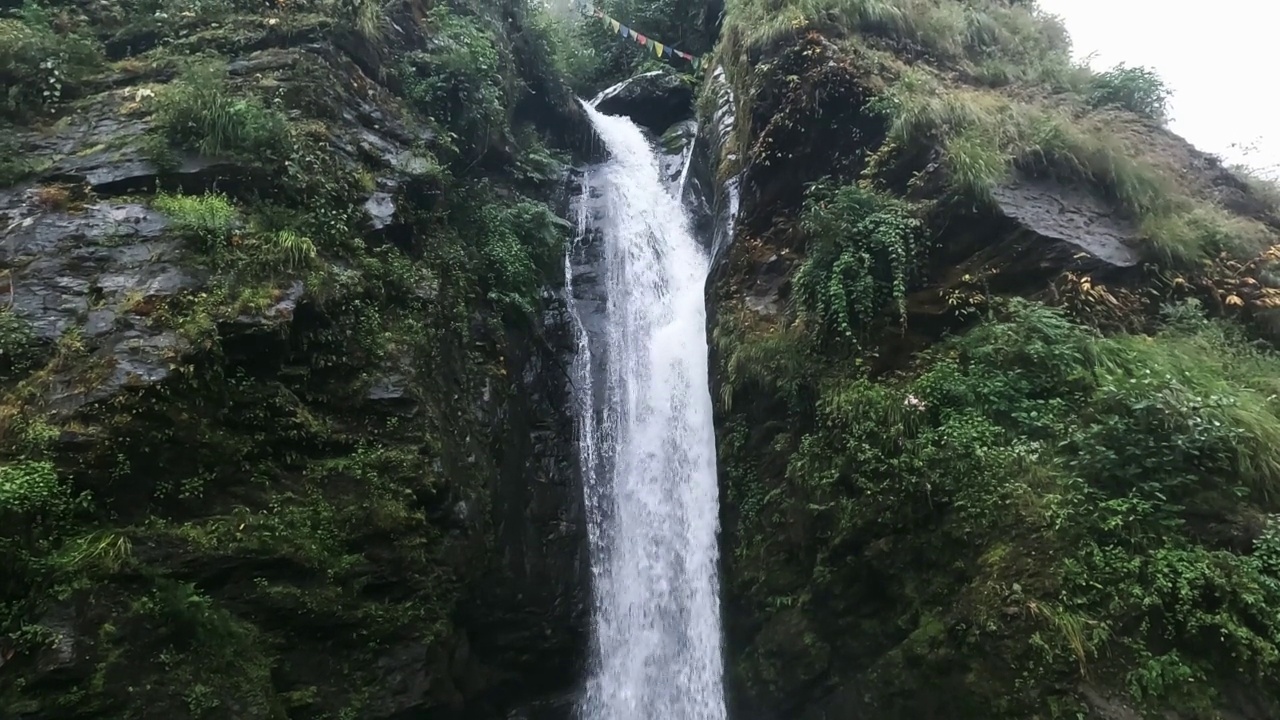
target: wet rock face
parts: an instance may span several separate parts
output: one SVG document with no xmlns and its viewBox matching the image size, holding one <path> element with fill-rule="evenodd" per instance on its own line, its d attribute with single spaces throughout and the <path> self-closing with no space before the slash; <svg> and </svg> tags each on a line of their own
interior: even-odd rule
<svg viewBox="0 0 1280 720">
<path fill-rule="evenodd" d="M 147 317 L 161 300 L 202 287 L 206 273 L 185 263 L 182 245 L 168 233 L 168 221 L 158 213 L 140 204 L 97 202 L 73 213 L 59 207 L 42 207 L 36 190 L 0 194 L 0 218 L 9 230 L 0 243 L 0 263 L 10 282 L 0 284 L 0 299 L 45 345 L 51 345 L 68 333 L 77 332 L 106 370 L 105 377 L 88 387 L 79 387 L 68 377 L 53 397 L 55 409 L 65 412 L 110 395 L 126 386 L 148 385 L 166 379 L 187 346 L 174 331 L 152 327 Z"/>
<path fill-rule="evenodd" d="M 1138 228 L 1117 215 L 1112 207 L 1087 190 L 1048 179 L 1020 178 L 1015 182 L 993 189 L 994 208 L 956 217 L 942 239 L 934 260 L 936 281 L 945 286 L 965 275 L 983 275 L 996 291 L 1036 293 L 1044 289 L 1053 279 L 1068 271 L 1112 279 L 1137 267 L 1140 261 Z"/>
<path fill-rule="evenodd" d="M 504 698 L 536 696 L 532 688 L 555 688 L 568 693 L 581 675 L 586 653 L 589 613 L 589 561 L 586 554 L 586 526 L 577 461 L 572 397 L 567 367 L 577 346 L 561 292 L 554 290 L 543 294 L 547 308 L 536 334 L 517 334 L 511 338 L 513 351 L 507 359 L 507 373 L 519 381 L 498 410 L 494 422 L 503 428 L 495 451 L 501 463 L 491 491 L 490 515 L 498 548 L 495 567 L 462 605 L 463 620 L 470 638 L 470 652 L 496 674 L 486 697 L 474 699 L 468 718 L 502 711 Z M 543 720 L 571 720 L 572 704 L 537 701 L 526 716 Z"/>
<path fill-rule="evenodd" d="M 693 112 L 694 95 L 692 86 L 680 75 L 665 71 L 655 71 L 639 75 L 604 93 L 595 107 L 603 114 L 629 116 L 636 124 L 655 133 L 661 133 L 674 124 L 691 116 Z"/>
<path fill-rule="evenodd" d="M 993 194 L 1000 212 L 1038 238 L 1040 251 L 1047 259 L 1059 255 L 1051 249 L 1056 245 L 1067 245 L 1061 252 L 1073 254 L 1084 271 L 1089 267 L 1120 269 L 1133 267 L 1139 263 L 1140 257 L 1136 247 L 1140 238 L 1136 227 L 1121 218 L 1095 195 L 1082 189 L 1046 179 L 1021 178 L 1017 183 L 997 187 Z M 1081 252 L 1088 258 L 1078 257 Z"/>
<path fill-rule="evenodd" d="M 1141 272 L 1140 235 L 1137 226 L 1117 214 L 1113 207 L 1088 190 L 1046 178 L 1018 177 L 1015 181 L 993 189 L 993 207 L 959 214 L 948 220 L 946 233 L 940 240 L 931 259 L 930 283 L 907 298 L 908 312 L 925 329 L 951 313 L 943 294 L 979 277 L 991 292 L 1035 296 L 1049 291 L 1054 281 L 1068 272 L 1097 281 L 1126 282 Z"/>
</svg>

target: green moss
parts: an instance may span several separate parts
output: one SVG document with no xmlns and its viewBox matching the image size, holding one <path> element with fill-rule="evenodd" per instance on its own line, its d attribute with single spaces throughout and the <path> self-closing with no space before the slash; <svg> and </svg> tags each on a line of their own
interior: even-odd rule
<svg viewBox="0 0 1280 720">
<path fill-rule="evenodd" d="M 836 666 L 845 674 L 873 673 L 884 684 L 873 693 L 884 712 L 911 714 L 911 695 L 948 676 L 958 683 L 956 700 L 1007 718 L 1052 711 L 1070 698 L 1054 689 L 1061 677 L 1114 678 L 1113 688 L 1145 708 L 1203 712 L 1217 700 L 1214 689 L 1243 676 L 1257 687 L 1273 687 L 1280 676 L 1280 625 L 1264 609 L 1280 601 L 1280 567 L 1273 562 L 1274 522 L 1250 537 L 1230 539 L 1207 534 L 1198 518 L 1237 511 L 1274 512 L 1280 479 L 1274 472 L 1280 413 L 1273 387 L 1280 357 L 1252 348 L 1231 328 L 1179 309 L 1157 335 L 1104 338 L 1043 306 L 1016 301 L 966 334 L 927 352 L 913 376 L 878 384 L 833 367 L 817 386 L 812 427 L 803 422 L 766 450 L 758 444 L 721 443 L 729 469 L 746 462 L 756 473 L 731 475 L 731 499 L 741 507 L 735 584 L 754 603 L 787 594 L 798 599 L 813 623 L 851 636 Z M 856 622 L 864 612 L 879 613 L 878 632 Z M 896 624 L 917 629 L 888 639 L 881 632 Z M 748 664 L 747 675 L 771 676 L 777 670 Z M 732 487 L 765 482 L 745 498 Z M 912 672 L 901 672 L 906 656 L 914 656 Z M 806 527 L 803 541 L 786 531 Z M 779 576 L 778 565 L 797 568 Z"/>
</svg>

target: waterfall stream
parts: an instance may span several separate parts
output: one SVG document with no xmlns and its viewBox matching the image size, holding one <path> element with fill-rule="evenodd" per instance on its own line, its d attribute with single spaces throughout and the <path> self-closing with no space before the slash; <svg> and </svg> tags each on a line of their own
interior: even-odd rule
<svg viewBox="0 0 1280 720">
<path fill-rule="evenodd" d="M 579 272 L 593 287 L 570 287 L 570 309 L 580 338 L 573 370 L 592 568 L 594 657 L 580 709 L 583 720 L 725 720 L 717 567 L 718 496 L 711 398 L 709 393 L 704 293 L 709 258 L 692 233 L 689 213 L 679 198 L 684 172 L 674 181 L 664 178 L 659 154 L 640 129 L 627 118 L 602 115 L 588 105 L 587 111 L 610 158 L 587 171 L 579 204 L 579 251 L 593 254 L 588 269 Z M 572 284 L 575 266 L 566 258 Z"/>
</svg>

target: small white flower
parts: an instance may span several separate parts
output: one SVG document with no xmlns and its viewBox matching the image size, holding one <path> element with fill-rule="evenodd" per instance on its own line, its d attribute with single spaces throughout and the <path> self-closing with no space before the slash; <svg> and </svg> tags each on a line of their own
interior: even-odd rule
<svg viewBox="0 0 1280 720">
<path fill-rule="evenodd" d="M 912 394 L 908 394 L 904 401 L 904 406 L 917 410 L 924 410 L 926 406 L 924 402 Z"/>
</svg>

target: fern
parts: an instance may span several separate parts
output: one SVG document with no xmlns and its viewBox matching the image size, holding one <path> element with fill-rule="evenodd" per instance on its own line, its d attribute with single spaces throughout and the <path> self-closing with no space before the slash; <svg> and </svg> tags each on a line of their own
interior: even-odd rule
<svg viewBox="0 0 1280 720">
<path fill-rule="evenodd" d="M 900 324 L 906 321 L 905 299 L 909 285 L 917 275 L 924 256 L 922 223 L 911 206 L 903 201 L 850 185 L 836 186 L 828 182 L 819 182 L 809 188 L 800 225 L 808 238 L 807 255 L 794 280 L 796 298 L 802 311 L 817 318 L 824 335 L 863 340 L 887 305 L 892 305 Z"/>
</svg>

